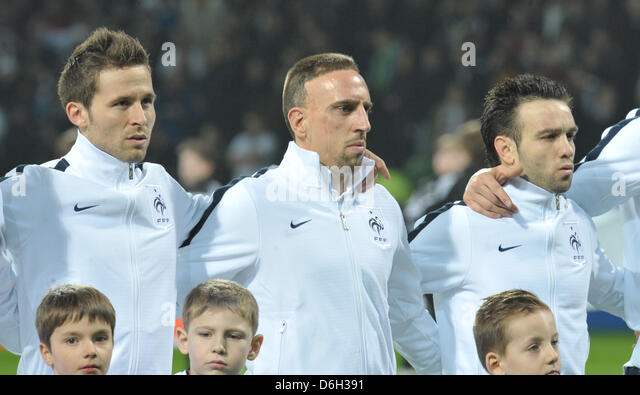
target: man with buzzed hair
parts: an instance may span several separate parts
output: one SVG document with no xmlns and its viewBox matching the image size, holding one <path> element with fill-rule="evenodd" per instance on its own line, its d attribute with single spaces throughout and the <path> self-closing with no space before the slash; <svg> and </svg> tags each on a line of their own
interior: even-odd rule
<svg viewBox="0 0 640 395">
<path fill-rule="evenodd" d="M 373 184 L 373 161 L 365 157 L 366 139 L 371 129 L 368 116 L 372 103 L 368 88 L 353 59 L 343 54 L 326 53 L 303 58 L 288 71 L 283 90 L 283 113 L 292 138 L 280 166 L 244 179 L 228 188 L 201 228 L 181 249 L 180 258 L 186 269 L 180 287 L 184 293 L 208 278 L 228 278 L 247 285 L 259 303 L 260 317 L 259 331 L 265 338 L 260 357 L 248 364 L 248 372 L 257 374 L 396 374 L 395 347 L 419 373 L 440 373 L 440 361 L 437 330 L 423 303 L 418 283 L 419 274 L 411 261 L 402 213 L 397 203 L 383 186 Z"/>
</svg>

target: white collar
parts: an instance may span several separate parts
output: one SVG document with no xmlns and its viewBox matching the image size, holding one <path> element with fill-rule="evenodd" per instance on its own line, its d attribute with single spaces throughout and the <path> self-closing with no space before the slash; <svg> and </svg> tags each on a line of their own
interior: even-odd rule
<svg viewBox="0 0 640 395">
<path fill-rule="evenodd" d="M 551 192 L 540 187 L 521 177 L 510 178 L 505 185 L 505 190 L 518 208 L 520 212 L 533 213 L 537 216 L 539 215 L 544 216 L 546 212 L 561 211 L 568 207 L 568 201 L 564 195 Z"/>
<path fill-rule="evenodd" d="M 134 183 L 141 178 L 142 174 L 141 166 L 134 163 L 128 163 L 120 160 L 96 147 L 83 135 L 78 130 L 76 141 L 68 153 L 63 158 L 68 162 L 69 166 L 65 171 L 69 174 L 95 182 L 108 187 L 112 187 L 124 182 Z M 133 179 L 129 179 L 130 172 Z"/>
<path fill-rule="evenodd" d="M 332 181 L 332 174 L 329 168 L 320 163 L 319 156 L 316 152 L 304 149 L 297 145 L 294 141 L 290 141 L 288 147 L 280 164 L 279 168 L 283 169 L 290 177 L 296 179 L 296 181 L 309 186 L 320 188 L 330 188 Z M 348 186 L 342 196 L 361 192 L 359 187 L 368 176 L 372 175 L 375 166 L 375 162 L 369 158 L 363 157 L 362 164 L 355 167 L 353 176 L 354 182 Z M 334 189 L 332 194 L 335 198 L 337 193 Z"/>
</svg>

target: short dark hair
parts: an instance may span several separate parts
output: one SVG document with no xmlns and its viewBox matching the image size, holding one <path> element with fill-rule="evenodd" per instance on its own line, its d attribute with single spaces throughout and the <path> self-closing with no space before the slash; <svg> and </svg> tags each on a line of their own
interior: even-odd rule
<svg viewBox="0 0 640 395">
<path fill-rule="evenodd" d="M 80 321 L 86 315 L 91 323 L 98 319 L 110 325 L 112 337 L 115 328 L 116 318 L 115 310 L 107 297 L 92 286 L 67 284 L 54 287 L 45 295 L 36 312 L 36 326 L 40 341 L 50 348 L 50 339 L 55 329 L 67 323 Z"/>
<path fill-rule="evenodd" d="M 292 108 L 304 106 L 306 99 L 306 92 L 305 83 L 310 80 L 330 72 L 341 70 L 353 70 L 359 73 L 359 69 L 353 58 L 350 56 L 338 53 L 323 53 L 303 58 L 294 64 L 288 71 L 285 79 L 282 97 L 282 110 L 288 130 L 294 139 L 295 136 L 288 119 L 288 113 Z"/>
<path fill-rule="evenodd" d="M 139 41 L 122 31 L 114 31 L 102 27 L 97 29 L 83 42 L 76 47 L 64 66 L 58 81 L 58 96 L 64 109 L 69 102 L 78 102 L 89 108 L 96 88 L 99 73 L 108 68 L 122 68 L 141 65 L 147 66 L 150 70 L 148 54 Z"/>
<path fill-rule="evenodd" d="M 486 370 L 485 361 L 487 353 L 493 352 L 504 354 L 509 340 L 506 336 L 506 328 L 510 319 L 519 314 L 528 314 L 540 311 L 550 311 L 550 308 L 533 293 L 522 289 L 512 289 L 489 296 L 483 300 L 485 301 L 476 313 L 473 330 L 478 356 L 482 364 Z"/>
<path fill-rule="evenodd" d="M 484 100 L 483 112 L 481 118 L 481 132 L 485 147 L 487 162 L 492 167 L 500 164 L 500 158 L 494 147 L 494 141 L 497 136 L 505 136 L 511 138 L 517 145 L 520 140 L 520 130 L 516 120 L 516 109 L 521 103 L 540 99 L 564 101 L 571 109 L 572 99 L 565 87 L 560 83 L 543 76 L 528 74 L 523 74 L 507 78 L 500 82 L 488 92 Z"/>
</svg>

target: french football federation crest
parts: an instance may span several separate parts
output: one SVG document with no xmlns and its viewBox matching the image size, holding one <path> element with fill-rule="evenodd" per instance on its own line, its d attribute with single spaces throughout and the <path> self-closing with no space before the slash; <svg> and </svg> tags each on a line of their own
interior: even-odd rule
<svg viewBox="0 0 640 395">
<path fill-rule="evenodd" d="M 368 211 L 369 217 L 368 222 L 368 226 L 373 242 L 381 246 L 386 246 L 390 245 L 387 229 L 386 231 L 384 221 L 382 215 L 382 211 L 379 209 L 371 209 Z"/>
<path fill-rule="evenodd" d="M 147 185 L 147 190 L 149 194 L 150 198 L 151 209 L 152 215 L 152 221 L 154 225 L 158 227 L 165 228 L 171 225 L 171 220 L 169 216 L 169 211 L 165 200 L 163 197 L 159 186 L 155 185 Z"/>
<path fill-rule="evenodd" d="M 569 256 L 572 263 L 579 264 L 584 264 L 585 260 L 584 247 L 582 241 L 580 237 L 578 228 L 577 223 L 565 223 L 564 225 L 569 251 Z"/>
</svg>

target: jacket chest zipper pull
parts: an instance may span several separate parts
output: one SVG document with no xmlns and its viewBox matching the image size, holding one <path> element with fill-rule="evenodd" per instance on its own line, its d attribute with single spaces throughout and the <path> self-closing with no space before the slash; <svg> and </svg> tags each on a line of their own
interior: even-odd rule
<svg viewBox="0 0 640 395">
<path fill-rule="evenodd" d="M 129 164 L 129 179 L 132 180 L 133 180 L 133 165 L 131 164 Z"/>
<path fill-rule="evenodd" d="M 283 320 L 281 323 L 280 330 L 279 329 L 280 334 L 283 334 L 285 330 L 286 326 L 286 321 Z"/>
<path fill-rule="evenodd" d="M 345 215 L 342 213 L 340 213 L 340 215 L 343 225 L 344 230 L 349 230 L 349 229 Z"/>
<path fill-rule="evenodd" d="M 556 200 L 556 210 L 559 210 L 560 208 L 560 203 L 559 196 L 557 195 L 555 196 Z"/>
</svg>

